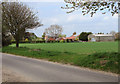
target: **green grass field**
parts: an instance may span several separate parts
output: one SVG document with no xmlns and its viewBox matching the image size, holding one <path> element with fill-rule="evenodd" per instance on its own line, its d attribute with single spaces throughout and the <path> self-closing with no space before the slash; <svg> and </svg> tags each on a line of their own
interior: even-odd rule
<svg viewBox="0 0 120 84">
<path fill-rule="evenodd" d="M 117 73 L 119 73 L 118 68 L 118 61 L 117 59 L 120 54 L 118 52 L 118 42 L 82 42 L 78 43 L 35 43 L 26 43 L 20 44 L 20 48 L 16 48 L 15 45 L 16 44 L 13 44 L 7 47 L 3 47 L 3 52 L 8 53 L 19 55 L 31 57 L 33 58 L 44 59 L 51 61 L 58 62 L 62 63 L 75 65 L 79 66 L 92 68 L 95 69 L 103 70 L 112 72 Z"/>
<path fill-rule="evenodd" d="M 36 43 L 31 44 L 33 43 L 20 44 L 20 47 L 26 47 L 32 49 L 40 49 L 48 51 L 52 51 L 63 52 L 70 52 L 80 54 L 88 54 L 98 52 L 117 52 L 118 50 L 118 42 L 82 42 L 80 43 L 38 43 L 34 44 Z M 16 45 L 12 45 L 10 46 L 14 46 Z"/>
</svg>

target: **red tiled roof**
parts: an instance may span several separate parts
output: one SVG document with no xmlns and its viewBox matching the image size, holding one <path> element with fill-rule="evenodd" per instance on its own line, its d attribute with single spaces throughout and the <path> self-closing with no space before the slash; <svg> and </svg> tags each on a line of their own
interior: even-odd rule
<svg viewBox="0 0 120 84">
<path fill-rule="evenodd" d="M 65 40 L 65 38 L 61 38 L 58 40 Z"/>
<path fill-rule="evenodd" d="M 56 39 L 52 38 L 47 39 L 50 41 L 54 41 Z"/>
<path fill-rule="evenodd" d="M 75 39 L 77 37 L 75 36 L 70 36 L 72 37 L 68 37 L 65 39 Z"/>
</svg>

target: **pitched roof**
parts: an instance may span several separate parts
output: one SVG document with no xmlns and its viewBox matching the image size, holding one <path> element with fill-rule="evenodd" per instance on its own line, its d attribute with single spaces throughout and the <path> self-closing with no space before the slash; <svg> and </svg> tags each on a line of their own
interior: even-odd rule
<svg viewBox="0 0 120 84">
<path fill-rule="evenodd" d="M 95 36 L 114 36 L 111 34 L 92 34 Z"/>
<path fill-rule="evenodd" d="M 54 41 L 55 39 L 51 37 L 52 38 L 47 39 L 50 41 Z"/>
<path fill-rule="evenodd" d="M 77 37 L 75 36 L 70 36 L 72 37 L 68 37 L 65 39 L 75 39 Z"/>
</svg>

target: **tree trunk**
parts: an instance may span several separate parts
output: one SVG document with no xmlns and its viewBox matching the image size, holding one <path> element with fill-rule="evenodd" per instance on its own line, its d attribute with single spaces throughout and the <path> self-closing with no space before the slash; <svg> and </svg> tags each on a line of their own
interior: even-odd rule
<svg viewBox="0 0 120 84">
<path fill-rule="evenodd" d="M 16 46 L 18 49 L 19 45 L 19 41 L 16 41 Z"/>
</svg>

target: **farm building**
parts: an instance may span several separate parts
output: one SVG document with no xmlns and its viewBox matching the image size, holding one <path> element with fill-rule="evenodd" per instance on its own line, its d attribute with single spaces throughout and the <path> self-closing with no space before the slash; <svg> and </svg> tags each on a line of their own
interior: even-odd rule
<svg viewBox="0 0 120 84">
<path fill-rule="evenodd" d="M 88 41 L 93 42 L 101 42 L 110 41 L 114 41 L 115 39 L 115 37 L 111 34 L 92 34 L 88 35 Z"/>
<path fill-rule="evenodd" d="M 65 37 L 60 37 L 56 39 L 56 41 L 65 40 Z"/>
<path fill-rule="evenodd" d="M 47 41 L 54 41 L 58 38 L 60 37 L 48 36 L 46 34 L 45 39 Z"/>
<path fill-rule="evenodd" d="M 76 36 L 74 35 L 71 36 L 66 38 L 66 40 L 75 41 L 75 40 L 79 40 L 79 35 Z"/>
</svg>

